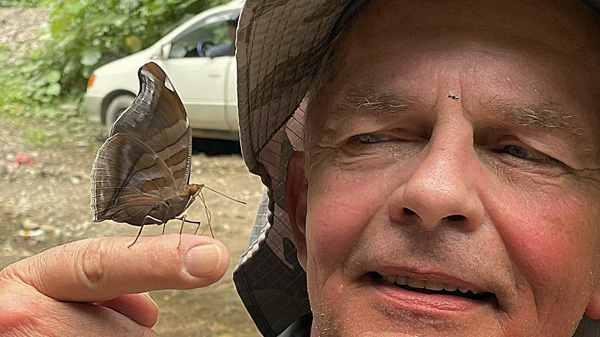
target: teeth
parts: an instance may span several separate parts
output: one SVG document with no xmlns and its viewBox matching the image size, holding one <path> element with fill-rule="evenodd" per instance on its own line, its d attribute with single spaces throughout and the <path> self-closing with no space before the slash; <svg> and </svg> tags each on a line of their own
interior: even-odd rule
<svg viewBox="0 0 600 337">
<path fill-rule="evenodd" d="M 404 276 L 387 275 L 382 277 L 389 282 L 399 285 L 407 285 L 410 287 L 420 289 L 426 289 L 435 291 L 446 290 L 452 292 L 458 290 L 463 293 L 469 292 L 476 295 L 481 293 L 469 289 L 450 284 L 442 283 L 443 282 L 426 281 Z"/>
<path fill-rule="evenodd" d="M 408 277 L 404 276 L 398 276 L 396 279 L 395 283 L 397 283 L 399 285 L 407 285 L 408 283 Z"/>
<path fill-rule="evenodd" d="M 444 289 L 451 292 L 455 291 L 459 288 L 457 286 L 448 284 L 444 284 Z"/>
<path fill-rule="evenodd" d="M 469 293 L 474 294 L 477 295 L 481 293 L 476 291 L 475 291 L 460 287 L 457 289 L 463 293 L 471 292 Z"/>
<path fill-rule="evenodd" d="M 443 289 L 445 284 L 440 282 L 426 281 L 425 286 L 426 289 L 438 291 Z"/>
<path fill-rule="evenodd" d="M 421 289 L 425 288 L 426 281 L 425 283 L 425 281 L 413 278 L 409 278 L 408 281 L 408 286 L 415 288 L 419 288 Z"/>
</svg>

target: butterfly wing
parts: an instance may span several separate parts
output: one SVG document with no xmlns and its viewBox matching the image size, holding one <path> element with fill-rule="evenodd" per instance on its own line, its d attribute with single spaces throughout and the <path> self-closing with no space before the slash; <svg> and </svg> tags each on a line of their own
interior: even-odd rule
<svg viewBox="0 0 600 337">
<path fill-rule="evenodd" d="M 91 206 L 95 213 L 94 220 L 99 221 L 108 219 L 120 222 L 125 222 L 135 225 L 142 225 L 146 215 L 152 215 L 152 210 L 155 203 L 176 194 L 175 182 L 170 174 L 170 170 L 156 153 L 144 143 L 127 134 L 117 133 L 109 138 L 100 149 L 95 160 L 91 176 L 92 186 L 92 202 Z"/>
<path fill-rule="evenodd" d="M 189 181 L 191 158 L 191 146 L 192 138 L 186 111 L 172 83 L 162 69 L 156 63 L 150 62 L 141 67 L 138 73 L 140 83 L 140 92 L 132 104 L 115 123 L 111 131 L 111 136 L 121 133 L 128 134 L 144 143 L 153 150 L 169 169 L 170 173 L 174 180 L 177 190 L 182 192 L 184 187 Z"/>
</svg>

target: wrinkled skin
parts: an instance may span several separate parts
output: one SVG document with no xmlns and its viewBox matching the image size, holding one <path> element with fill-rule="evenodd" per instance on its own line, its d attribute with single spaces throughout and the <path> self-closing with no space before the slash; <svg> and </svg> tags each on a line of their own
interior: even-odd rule
<svg viewBox="0 0 600 337">
<path fill-rule="evenodd" d="M 424 1 L 370 1 L 343 31 L 321 84 L 309 101 L 305 151 L 295 153 L 289 163 L 286 195 L 300 261 L 307 273 L 310 300 L 314 315 L 313 336 L 330 336 L 571 336 L 584 311 L 592 318 L 600 318 L 599 250 L 600 246 L 600 140 L 599 123 L 600 23 L 577 1 L 516 0 Z M 494 295 L 478 301 L 454 295 L 428 294 L 402 288 L 384 280 L 382 276 L 403 276 L 426 281 L 436 281 Z"/>
</svg>

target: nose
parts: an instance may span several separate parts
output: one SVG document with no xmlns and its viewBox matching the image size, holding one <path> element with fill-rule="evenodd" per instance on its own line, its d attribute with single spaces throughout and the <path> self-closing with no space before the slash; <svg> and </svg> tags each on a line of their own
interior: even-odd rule
<svg viewBox="0 0 600 337">
<path fill-rule="evenodd" d="M 478 228 L 483 221 L 484 213 L 484 208 L 478 193 L 478 186 L 481 186 L 481 177 L 478 166 L 479 161 L 473 147 L 472 136 L 461 138 L 449 133 L 448 137 L 441 137 L 433 138 L 424 150 L 423 156 L 414 159 L 419 161 L 407 181 L 394 191 L 389 200 L 389 214 L 393 223 L 412 223 L 416 217 L 418 223 L 429 231 L 434 231 L 439 225 L 447 224 L 461 227 L 463 230 L 472 231 Z"/>
</svg>

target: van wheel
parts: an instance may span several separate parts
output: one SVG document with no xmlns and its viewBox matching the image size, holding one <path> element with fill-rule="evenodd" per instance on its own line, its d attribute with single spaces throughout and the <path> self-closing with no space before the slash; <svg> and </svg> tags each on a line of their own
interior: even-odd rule
<svg viewBox="0 0 600 337">
<path fill-rule="evenodd" d="M 109 135 L 115 121 L 119 118 L 124 111 L 130 106 L 134 99 L 134 96 L 128 95 L 121 95 L 114 98 L 110 103 L 106 111 L 106 126 Z"/>
</svg>

